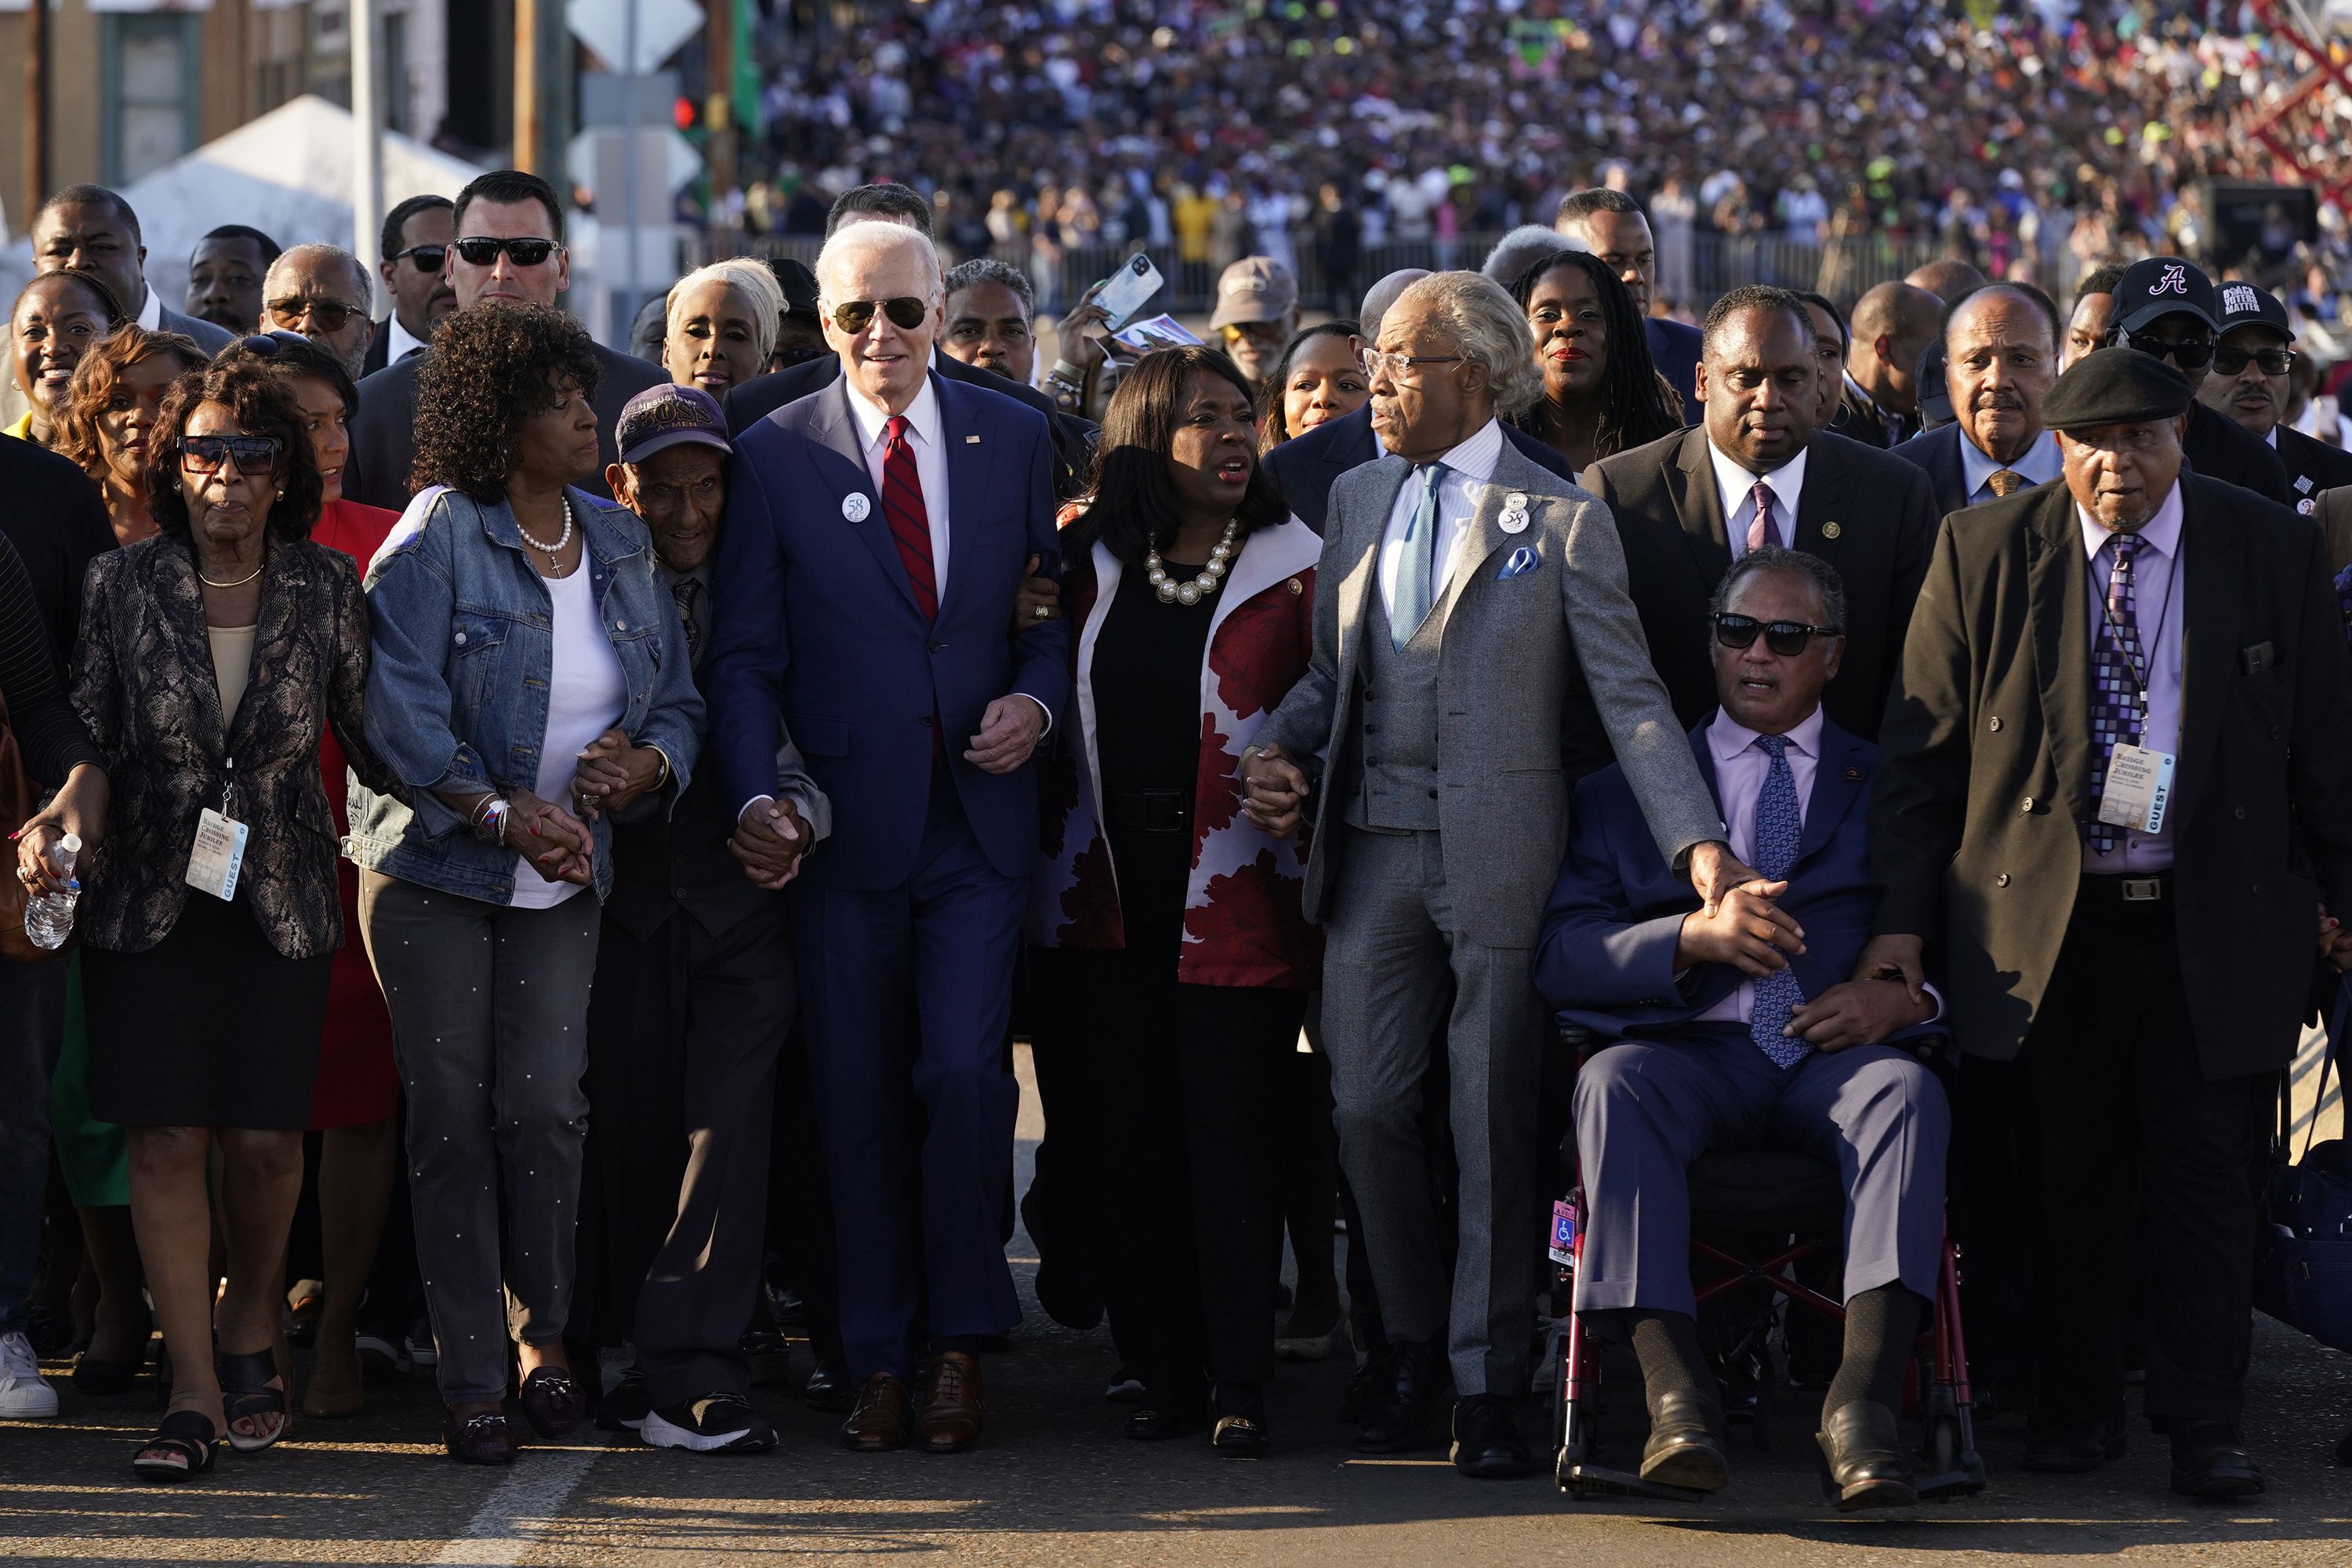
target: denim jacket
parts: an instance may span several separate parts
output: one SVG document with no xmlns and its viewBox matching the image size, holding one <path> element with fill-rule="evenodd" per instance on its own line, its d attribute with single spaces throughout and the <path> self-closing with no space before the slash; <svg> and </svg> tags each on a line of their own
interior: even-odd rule
<svg viewBox="0 0 2352 1568">
<path fill-rule="evenodd" d="M 553 648 L 551 594 L 526 556 L 510 505 L 485 505 L 455 489 L 434 488 L 416 496 L 366 572 L 373 629 L 366 736 L 378 755 L 412 790 L 412 805 L 360 786 L 351 791 L 349 856 L 359 865 L 415 884 L 502 905 L 512 900 L 515 851 L 479 841 L 435 792 L 536 790 L 547 721 Z M 661 809 L 672 807 L 696 764 L 705 718 L 675 601 L 657 573 L 647 531 L 631 512 L 573 489 L 568 491 L 602 621 L 624 673 L 628 699 L 618 726 L 636 745 L 658 747 L 671 763 Z M 612 885 L 612 826 L 602 818 L 593 825 L 593 889 L 601 900 Z"/>
</svg>

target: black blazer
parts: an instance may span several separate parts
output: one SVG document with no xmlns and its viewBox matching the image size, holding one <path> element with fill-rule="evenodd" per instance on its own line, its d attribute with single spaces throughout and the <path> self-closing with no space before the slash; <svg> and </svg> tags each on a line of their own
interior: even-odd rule
<svg viewBox="0 0 2352 1568">
<path fill-rule="evenodd" d="M 1866 740 L 1876 739 L 1885 700 L 1934 541 L 1937 515 L 1926 474 L 1908 462 L 1833 434 L 1819 431 L 1811 441 L 1793 544 L 1831 563 L 1842 577 L 1847 603 L 1847 642 L 1841 672 L 1825 691 L 1823 709 L 1833 723 Z M 1586 472 L 1587 486 L 1609 506 L 1624 545 L 1629 586 L 1659 672 L 1685 727 L 1695 726 L 1718 705 L 1706 613 L 1715 588 L 1733 561 L 1705 429 L 1693 429 L 1601 460 Z"/>
<path fill-rule="evenodd" d="M 1922 935 L 1945 988 L 1954 1038 L 1969 1053 L 2005 1060 L 2017 1056 L 2055 969 L 2079 889 L 2082 823 L 2091 820 L 2089 571 L 2072 494 L 2053 484 L 1984 504 L 1946 521 L 1916 605 L 1881 736 L 1883 759 L 1874 795 L 1871 856 L 1881 899 L 1877 930 Z M 2280 1068 L 2294 1052 L 2313 973 L 2314 915 L 2352 898 L 2352 665 L 2319 531 L 2308 521 L 2206 476 L 2182 473 L 2182 730 L 2170 811 L 2178 954 L 2192 1030 L 2208 1079 Z"/>
<path fill-rule="evenodd" d="M 949 354 L 934 352 L 931 365 L 943 378 L 1008 396 L 1042 414 L 1047 420 L 1055 454 L 1054 481 L 1056 500 L 1069 500 L 1082 493 L 1091 481 L 1096 426 L 1065 413 L 1045 395 L 1010 378 L 967 364 Z M 740 437 L 744 430 L 776 409 L 833 384 L 841 374 L 838 357 L 829 353 L 745 382 L 729 390 L 721 403 L 730 437 Z"/>
<path fill-rule="evenodd" d="M 383 369 L 388 362 L 388 351 L 392 318 L 388 316 L 374 322 L 367 352 L 363 358 L 361 374 L 363 378 Z"/>
<path fill-rule="evenodd" d="M 1928 476 L 1936 512 L 1939 516 L 1965 509 L 1971 504 L 1960 442 L 1965 438 L 1957 421 L 1911 437 L 1890 449 L 1890 454 L 1913 464 Z"/>
<path fill-rule="evenodd" d="M 2233 420 L 2200 402 L 2191 402 L 2183 451 L 2194 473 L 2247 489 L 2282 505 L 2292 506 L 2296 499 L 2279 455 Z"/>
<path fill-rule="evenodd" d="M 613 835 L 614 877 L 603 913 L 641 941 L 649 939 L 681 907 L 714 935 L 722 933 L 780 895 L 751 884 L 727 845 L 733 829 L 733 816 L 721 803 L 718 769 L 698 769 L 667 816 L 657 809 L 614 819 Z"/>
<path fill-rule="evenodd" d="M 1889 450 L 1905 443 L 1895 433 L 1909 427 L 1902 423 L 1901 416 L 1882 407 L 1850 384 L 1845 384 L 1829 428 L 1838 434 L 1879 449 Z"/>
<path fill-rule="evenodd" d="M 1370 404 L 1353 413 L 1271 447 L 1261 459 L 1291 510 L 1315 534 L 1322 535 L 1331 487 L 1343 473 L 1378 460 L 1384 453 L 1371 427 Z M 1576 477 L 1563 458 L 1538 438 L 1504 421 L 1504 437 L 1525 457 L 1572 483 Z"/>
<path fill-rule="evenodd" d="M 408 479 L 415 455 L 414 427 L 419 368 L 426 355 L 417 353 L 367 376 L 359 384 L 359 411 L 350 426 L 351 446 L 343 479 L 345 498 L 398 512 L 404 510 L 414 492 Z M 617 460 L 614 434 L 622 407 L 637 393 L 666 382 L 661 368 L 596 343 L 591 345 L 603 373 L 593 402 L 598 418 L 599 471 L 576 482 L 581 489 L 610 500 L 603 468 Z"/>
<path fill-rule="evenodd" d="M 69 667 L 79 632 L 86 571 L 93 560 L 117 546 L 100 490 L 74 463 L 25 440 L 0 436 L 0 536 L 14 546 L 27 576 L 58 671 Z"/>
<path fill-rule="evenodd" d="M 1698 328 L 1666 319 L 1648 316 L 1643 322 L 1654 369 L 1675 387 L 1683 399 L 1685 425 L 1696 426 L 1702 414 L 1696 394 L 1696 370 L 1699 361 L 1702 335 Z"/>
<path fill-rule="evenodd" d="M 324 795 L 318 752 L 330 726 L 353 771 L 373 789 L 399 789 L 364 742 L 363 704 L 370 655 L 368 610 L 352 558 L 308 540 L 271 546 L 265 566 L 249 682 L 231 723 L 224 727 L 194 554 L 183 538 L 159 534 L 100 557 L 90 569 L 70 696 L 103 757 L 111 789 L 107 843 L 85 879 L 82 933 L 97 949 L 134 953 L 152 947 L 173 929 L 193 892 L 184 880 L 202 809 L 219 807 L 235 758 L 235 816 L 251 828 L 237 891 L 276 951 L 295 960 L 332 952 L 344 939 L 337 877 L 341 837 Z"/>
<path fill-rule="evenodd" d="M 2315 499 L 2326 490 L 2352 485 L 2352 452 L 2314 438 L 2284 424 L 2275 427 L 2276 452 L 2285 471 L 2297 510 L 2308 512 Z"/>
</svg>

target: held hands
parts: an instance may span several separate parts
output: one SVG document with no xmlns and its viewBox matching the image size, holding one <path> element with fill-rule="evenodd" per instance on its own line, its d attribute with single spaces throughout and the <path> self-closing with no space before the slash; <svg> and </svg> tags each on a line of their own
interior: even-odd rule
<svg viewBox="0 0 2352 1568">
<path fill-rule="evenodd" d="M 2318 956 L 2339 973 L 2352 972 L 2352 931 L 2346 931 L 2322 906 L 2319 910 L 2316 943 Z"/>
<path fill-rule="evenodd" d="M 743 812 L 730 840 L 730 849 L 742 864 L 748 879 L 761 889 L 776 891 L 796 878 L 802 861 L 814 837 L 791 800 L 766 799 L 755 802 Z"/>
<path fill-rule="evenodd" d="M 1037 575 L 1042 561 L 1034 552 L 1028 558 L 1016 597 L 1013 630 L 1016 637 L 1031 629 L 1041 622 L 1051 620 L 1059 615 L 1060 584 L 1052 578 Z"/>
<path fill-rule="evenodd" d="M 1787 881 L 1753 881 L 1727 891 L 1712 910 L 1703 909 L 1684 917 L 1673 962 L 1677 972 L 1702 962 L 1724 963 L 1751 978 L 1765 976 L 1786 967 L 1790 957 L 1805 952 L 1802 927 L 1774 901 L 1787 890 Z"/>
<path fill-rule="evenodd" d="M 1822 1052 L 1878 1043 L 1900 1028 L 1926 1021 L 1935 1012 L 1933 1000 L 1913 997 L 1901 981 L 1894 979 L 1856 979 L 1834 985 L 1794 1012 L 1784 1035 L 1803 1039 Z"/>
<path fill-rule="evenodd" d="M 1856 962 L 1853 977 L 1857 980 L 1878 979 L 1901 979 L 1913 1005 L 1922 1006 L 1928 1005 L 1925 993 L 1924 942 L 1919 935 L 1906 933 L 1884 933 L 1872 938 Z"/>
<path fill-rule="evenodd" d="M 571 792 L 583 817 L 593 823 L 602 813 L 621 811 L 663 779 L 666 765 L 658 750 L 634 745 L 621 730 L 607 730 L 580 752 Z"/>
<path fill-rule="evenodd" d="M 1706 915 L 1715 916 L 1725 895 L 1744 883 L 1761 882 L 1761 875 L 1734 856 L 1726 842 L 1706 841 L 1693 847 L 1688 858 L 1688 872 L 1693 885 L 1702 898 Z"/>
<path fill-rule="evenodd" d="M 508 809 L 501 836 L 502 846 L 525 858 L 546 880 L 590 886 L 593 879 L 593 838 L 590 829 L 573 815 L 525 791 L 508 792 Z"/>
<path fill-rule="evenodd" d="M 1303 803 L 1311 786 L 1307 775 L 1278 745 L 1267 744 L 1252 755 L 1241 773 L 1245 793 L 1244 808 L 1255 826 L 1279 838 L 1297 833 L 1303 820 Z"/>
<path fill-rule="evenodd" d="M 965 759 L 990 773 L 1003 774 L 1015 771 L 1028 761 L 1045 730 L 1045 713 L 1040 704 L 1027 697 L 1016 694 L 995 699 L 985 710 L 981 732 L 971 737 L 971 746 L 964 753 Z"/>
</svg>

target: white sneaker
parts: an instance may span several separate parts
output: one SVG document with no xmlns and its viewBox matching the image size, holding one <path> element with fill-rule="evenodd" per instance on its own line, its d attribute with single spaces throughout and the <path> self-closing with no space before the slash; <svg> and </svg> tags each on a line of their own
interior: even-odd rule
<svg viewBox="0 0 2352 1568">
<path fill-rule="evenodd" d="M 0 1419 L 21 1420 L 55 1418 L 59 1409 L 58 1393 L 42 1378 L 37 1358 L 25 1334 L 14 1332 L 0 1337 Z"/>
</svg>

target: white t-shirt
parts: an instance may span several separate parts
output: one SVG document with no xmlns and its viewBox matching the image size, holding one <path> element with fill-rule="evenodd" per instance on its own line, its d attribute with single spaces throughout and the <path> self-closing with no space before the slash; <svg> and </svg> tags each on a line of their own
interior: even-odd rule
<svg viewBox="0 0 2352 1568">
<path fill-rule="evenodd" d="M 572 810 L 571 788 L 580 752 L 619 721 L 626 700 L 625 680 L 617 656 L 601 625 L 585 553 L 579 566 L 565 578 L 542 578 L 551 598 L 553 652 L 548 717 L 534 794 L 551 803 Z M 573 883 L 546 880 L 527 858 L 517 856 L 512 907 L 549 909 L 585 889 Z"/>
</svg>

